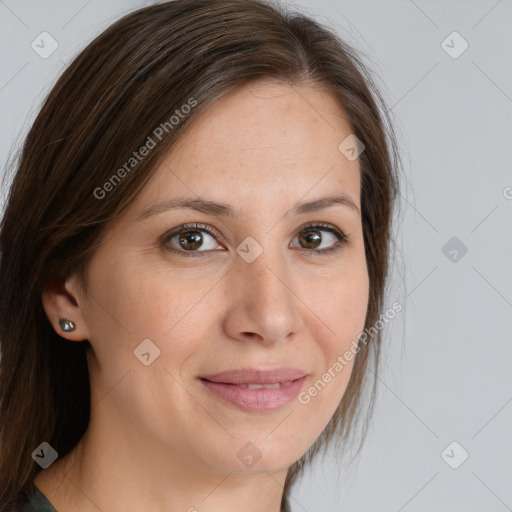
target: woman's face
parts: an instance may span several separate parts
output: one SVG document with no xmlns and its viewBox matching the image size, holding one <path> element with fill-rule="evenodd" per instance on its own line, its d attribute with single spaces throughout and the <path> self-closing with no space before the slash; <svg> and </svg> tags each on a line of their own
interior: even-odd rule
<svg viewBox="0 0 512 512">
<path fill-rule="evenodd" d="M 73 319 L 94 350 L 90 357 L 92 396 L 91 427 L 107 440 L 141 450 L 168 461 L 178 456 L 182 464 L 238 473 L 256 473 L 286 468 L 305 453 L 325 427 L 343 396 L 351 374 L 353 360 L 340 369 L 337 362 L 364 328 L 369 288 L 360 211 L 360 181 L 358 160 L 346 158 L 338 147 L 352 132 L 332 97 L 315 89 L 261 81 L 244 87 L 215 103 L 163 160 L 156 173 L 124 216 L 114 225 L 92 259 L 88 273 L 88 292 L 81 295 L 75 287 L 80 316 Z M 216 386 L 239 397 L 232 402 L 214 392 L 200 377 L 228 371 L 252 368 L 261 371 L 292 367 L 307 376 L 286 402 L 284 388 L 261 390 L 226 384 Z M 195 201 L 196 207 L 157 208 L 152 214 L 141 214 L 158 203 L 178 200 Z M 297 206 L 336 195 L 345 195 L 355 206 L 328 201 L 297 210 Z M 219 207 L 205 210 L 202 201 L 228 205 L 233 217 Z M 337 231 L 349 237 L 348 243 L 338 242 Z M 196 222 L 201 226 L 179 228 Z M 319 380 L 316 390 L 307 392 Z M 321 223 L 327 226 L 306 228 Z"/>
</svg>

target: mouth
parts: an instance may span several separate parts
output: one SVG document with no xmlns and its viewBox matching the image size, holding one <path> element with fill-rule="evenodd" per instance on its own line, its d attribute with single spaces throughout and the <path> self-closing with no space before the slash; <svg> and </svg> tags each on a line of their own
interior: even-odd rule
<svg viewBox="0 0 512 512">
<path fill-rule="evenodd" d="M 295 369 L 283 369 L 267 371 L 249 369 L 247 370 L 236 370 L 208 376 L 198 377 L 202 384 L 213 396 L 220 399 L 223 404 L 229 404 L 241 410 L 249 412 L 262 412 L 276 410 L 290 403 L 300 391 L 307 377 L 305 372 Z"/>
<path fill-rule="evenodd" d="M 237 384 L 225 383 L 225 384 L 237 386 L 242 387 L 249 389 L 277 389 L 281 387 L 282 386 L 287 386 L 291 385 L 293 381 L 286 381 L 284 382 L 278 382 L 270 384 L 246 383 L 248 384 Z"/>
<path fill-rule="evenodd" d="M 289 383 L 308 375 L 305 371 L 295 368 L 280 368 L 269 370 L 265 370 L 254 368 L 246 368 L 224 371 L 219 373 L 201 376 L 200 378 L 208 381 L 227 384 L 248 385 L 272 385 Z"/>
</svg>

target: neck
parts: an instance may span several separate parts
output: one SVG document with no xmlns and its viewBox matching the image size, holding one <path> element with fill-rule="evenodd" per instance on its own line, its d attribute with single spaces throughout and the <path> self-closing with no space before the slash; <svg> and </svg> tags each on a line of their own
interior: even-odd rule
<svg viewBox="0 0 512 512">
<path fill-rule="evenodd" d="M 242 510 L 246 512 L 279 512 L 287 470 L 245 473 L 214 468 L 174 447 L 167 450 L 153 442 L 148 442 L 128 429 L 102 425 L 99 418 L 112 419 L 97 412 L 91 415 L 88 431 L 70 454 L 39 473 L 34 482 L 56 509 L 85 512 L 103 510 L 116 511 L 151 510 L 157 512 L 218 512 L 232 512 Z"/>
</svg>

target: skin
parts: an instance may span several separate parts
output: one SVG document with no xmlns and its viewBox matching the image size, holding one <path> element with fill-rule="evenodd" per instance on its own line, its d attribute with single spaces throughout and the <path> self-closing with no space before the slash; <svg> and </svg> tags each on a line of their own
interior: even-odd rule
<svg viewBox="0 0 512 512">
<path fill-rule="evenodd" d="M 364 328 L 369 286 L 360 213 L 338 203 L 315 212 L 284 216 L 299 201 L 310 201 L 337 192 L 347 194 L 360 209 L 360 172 L 358 160 L 348 161 L 337 147 L 352 131 L 335 99 L 319 88 L 264 81 L 250 84 L 216 102 L 168 154 L 131 207 L 112 227 L 88 266 L 88 292 L 82 290 L 74 274 L 63 283 L 47 285 L 42 297 L 45 310 L 57 333 L 71 341 L 90 340 L 93 350 L 89 355 L 92 396 L 91 422 L 84 437 L 72 452 L 39 473 L 34 482 L 59 511 L 216 511 L 279 512 L 287 468 L 302 456 L 322 432 L 342 398 L 352 371 L 352 361 L 305 406 L 296 399 L 273 412 L 243 412 L 204 389 L 197 376 L 243 367 L 276 368 L 281 366 L 300 368 L 309 374 L 302 390 L 307 390 L 350 346 Z M 136 222 L 137 214 L 155 202 L 180 196 L 199 197 L 228 204 L 241 211 L 238 218 L 214 216 L 187 209 L 169 210 Z M 222 236 L 216 238 L 203 231 L 202 256 L 190 257 L 170 252 L 169 248 L 181 251 L 178 241 L 163 243 L 159 239 L 175 227 L 196 221 L 214 227 Z M 319 252 L 336 245 L 336 237 L 327 231 L 315 229 L 321 240 L 317 252 L 297 235 L 302 228 L 320 221 L 335 226 L 351 239 L 330 255 Z M 160 355 L 147 367 L 134 356 L 134 349 L 147 337 L 161 350 Z M 264 251 L 249 264 L 235 250 L 250 235 Z M 249 441 L 258 449 L 262 459 L 248 468 L 236 454 Z M 62 333 L 57 321 L 64 316 L 78 325 L 72 333 Z"/>
</svg>

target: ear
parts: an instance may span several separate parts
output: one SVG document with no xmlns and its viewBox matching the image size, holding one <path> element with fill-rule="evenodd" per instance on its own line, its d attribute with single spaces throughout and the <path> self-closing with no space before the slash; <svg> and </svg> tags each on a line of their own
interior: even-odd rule
<svg viewBox="0 0 512 512">
<path fill-rule="evenodd" d="M 82 341 L 89 338 L 89 333 L 86 323 L 86 315 L 84 315 L 86 308 L 85 298 L 81 288 L 75 275 L 71 275 L 65 282 L 55 279 L 48 281 L 44 286 L 42 292 L 42 299 L 43 307 L 50 322 L 58 335 L 71 341 Z M 73 321 L 77 327 L 73 331 L 65 332 L 59 324 L 59 319 L 63 318 Z"/>
</svg>

